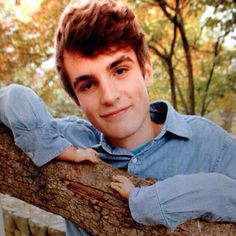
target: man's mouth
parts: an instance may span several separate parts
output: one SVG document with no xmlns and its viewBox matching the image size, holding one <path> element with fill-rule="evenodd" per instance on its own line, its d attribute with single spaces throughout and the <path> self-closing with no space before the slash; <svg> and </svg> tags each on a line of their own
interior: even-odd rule
<svg viewBox="0 0 236 236">
<path fill-rule="evenodd" d="M 127 106 L 127 107 L 120 108 L 113 111 L 110 111 L 100 116 L 103 118 L 106 119 L 111 119 L 115 118 L 120 117 L 124 114 L 129 110 L 131 106 Z"/>
</svg>

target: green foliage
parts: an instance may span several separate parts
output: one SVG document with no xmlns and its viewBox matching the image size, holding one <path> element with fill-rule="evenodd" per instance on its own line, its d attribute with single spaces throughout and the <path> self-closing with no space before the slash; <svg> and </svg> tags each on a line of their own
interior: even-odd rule
<svg viewBox="0 0 236 236">
<path fill-rule="evenodd" d="M 72 114 L 83 115 L 78 110 L 74 104 L 68 97 L 62 89 L 57 77 L 54 66 L 44 66 L 47 65 L 52 64 L 54 51 L 53 47 L 55 30 L 57 26 L 59 17 L 68 0 L 62 1 L 46 1 L 42 2 L 40 9 L 31 16 L 31 21 L 27 22 L 23 22 L 15 17 L 14 8 L 8 8 L 8 4 L 2 5 L 0 13 L 0 87 L 5 86 L 11 83 L 19 83 L 30 87 L 36 91 L 44 100 L 53 114 L 57 116 L 62 116 L 66 114 Z"/>
<path fill-rule="evenodd" d="M 230 69 L 236 57 L 236 49 L 226 44 L 228 36 L 235 37 L 236 8 L 234 1 L 201 0 L 197 1 L 193 0 L 165 0 L 161 1 L 155 0 L 125 0 L 132 5 L 141 23 L 146 34 L 151 51 L 152 62 L 154 66 L 154 82 L 149 91 L 151 100 L 163 98 L 172 101 L 173 90 L 170 86 L 171 75 L 169 69 L 173 69 L 174 86 L 178 110 L 187 114 L 190 102 L 189 93 L 189 70 L 192 70 L 194 89 L 194 102 L 196 114 L 207 115 L 216 110 L 228 109 L 235 113 L 235 83 L 235 69 Z M 16 18 L 14 10 L 6 6 L 7 5 L 0 2 L 0 86 L 4 86 L 13 82 L 23 84 L 32 88 L 42 97 L 54 115 L 61 116 L 68 114 L 75 114 L 82 115 L 77 108 L 61 88 L 52 63 L 54 51 L 53 47 L 54 35 L 60 14 L 69 0 L 58 1 L 54 0 L 48 1 L 44 0 L 38 12 L 33 13 L 29 22 L 23 22 Z M 187 64 L 186 53 L 179 26 L 182 26 L 188 43 L 191 57 L 192 68 Z M 174 18 L 178 22 L 177 29 L 175 33 Z M 165 5 L 165 9 L 161 7 L 160 2 Z M 211 12 L 208 16 L 205 12 Z"/>
<path fill-rule="evenodd" d="M 235 58 L 236 49 L 227 44 L 230 36 L 235 38 L 236 10 L 234 1 L 212 1 L 206 0 L 194 1 L 189 0 L 175 1 L 167 0 L 163 1 L 153 0 L 147 0 L 145 1 L 131 1 L 136 12 L 141 21 L 153 53 L 152 57 L 155 58 L 154 70 L 154 76 L 158 76 L 150 90 L 151 97 L 163 97 L 171 100 L 171 89 L 167 88 L 171 78 L 170 72 L 170 68 L 174 69 L 175 87 L 177 98 L 178 109 L 183 112 L 188 112 L 186 105 L 190 102 L 188 97 L 189 89 L 189 70 L 192 70 L 194 87 L 195 107 L 196 114 L 202 115 L 206 115 L 216 109 L 222 109 L 222 103 L 225 108 L 230 109 L 235 113 L 235 107 L 232 103 L 228 103 L 229 98 L 235 101 L 235 74 L 230 71 L 230 66 Z M 186 52 L 184 49 L 184 44 L 181 37 L 179 25 L 183 27 L 187 41 L 188 41 L 193 68 L 190 68 L 186 60 Z M 177 30 L 176 35 L 174 29 L 174 17 L 176 17 L 178 24 L 176 24 Z M 143 14 L 143 9 L 147 9 L 145 14 Z M 171 51 L 171 45 L 175 50 Z M 168 64 L 168 60 L 172 62 Z"/>
</svg>

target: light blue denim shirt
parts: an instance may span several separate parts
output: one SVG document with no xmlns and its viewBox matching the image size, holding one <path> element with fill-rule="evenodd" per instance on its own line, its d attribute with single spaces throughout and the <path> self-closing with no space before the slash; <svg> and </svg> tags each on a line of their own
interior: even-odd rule
<svg viewBox="0 0 236 236">
<path fill-rule="evenodd" d="M 202 117 L 182 115 L 176 112 L 167 101 L 156 101 L 150 105 L 150 114 L 153 121 L 157 123 L 164 123 L 163 127 L 159 135 L 149 142 L 135 154 L 123 148 L 114 148 L 109 145 L 104 136 L 87 121 L 74 116 L 59 119 L 55 119 L 48 113 L 42 100 L 28 88 L 16 84 L 5 88 L 0 89 L 0 120 L 7 126 L 12 129 L 16 143 L 23 151 L 29 155 L 37 166 L 42 166 L 54 158 L 65 149 L 72 145 L 79 147 L 91 147 L 97 150 L 101 155 L 101 159 L 109 163 L 114 167 L 126 170 L 130 173 L 144 178 L 149 177 L 159 180 L 156 184 L 146 187 L 136 187 L 132 192 L 129 199 L 129 206 L 133 219 L 141 224 L 150 225 L 162 224 L 174 229 L 174 228 L 188 219 L 201 218 L 212 221 L 225 221 L 236 222 L 236 139 L 212 122 Z M 67 221 L 67 231 L 69 236 L 89 235 L 84 231 Z"/>
</svg>

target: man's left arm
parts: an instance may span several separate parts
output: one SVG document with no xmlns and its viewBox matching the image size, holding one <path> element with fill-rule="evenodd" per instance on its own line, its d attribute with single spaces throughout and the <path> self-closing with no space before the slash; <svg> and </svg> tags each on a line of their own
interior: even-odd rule
<svg viewBox="0 0 236 236">
<path fill-rule="evenodd" d="M 162 224 L 173 229 L 182 223 L 189 219 L 200 218 L 211 221 L 223 221 L 236 222 L 236 143 L 234 138 L 227 136 L 226 142 L 222 142 L 221 151 L 221 156 L 217 159 L 212 173 L 198 173 L 183 175 L 177 175 L 158 182 L 152 186 L 133 187 L 121 178 L 115 178 L 114 182 L 118 182 L 122 185 L 117 184 L 114 189 L 124 196 L 128 196 L 130 209 L 133 219 L 141 224 L 150 225 L 155 225 Z M 127 186 L 131 186 L 127 189 Z"/>
<path fill-rule="evenodd" d="M 190 219 L 199 218 L 211 221 L 223 221 L 236 222 L 236 180 L 218 173 L 196 173 L 198 174 L 184 175 L 178 175 L 159 182 L 151 186 L 134 188 L 129 197 L 129 205 L 132 216 L 134 220 L 142 224 L 149 225 L 155 225 L 162 224 L 173 229 L 182 223 Z"/>
</svg>

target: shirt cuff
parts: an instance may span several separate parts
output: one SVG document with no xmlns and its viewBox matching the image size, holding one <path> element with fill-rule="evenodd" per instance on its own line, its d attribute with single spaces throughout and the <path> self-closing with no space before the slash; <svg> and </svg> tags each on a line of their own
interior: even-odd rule
<svg viewBox="0 0 236 236">
<path fill-rule="evenodd" d="M 155 185 L 140 187 L 136 187 L 131 193 L 129 199 L 129 206 L 132 217 L 135 221 L 141 224 L 153 226 L 156 225 L 163 225 L 168 226 L 163 214 L 156 189 L 156 184 L 153 184 Z"/>
<path fill-rule="evenodd" d="M 50 161 L 56 157 L 62 152 L 73 145 L 64 138 L 60 132 L 58 131 L 56 122 L 52 121 L 46 125 L 36 129 L 25 132 L 16 138 L 15 141 L 16 145 L 24 151 L 32 160 L 36 166 L 42 166 Z"/>
</svg>

